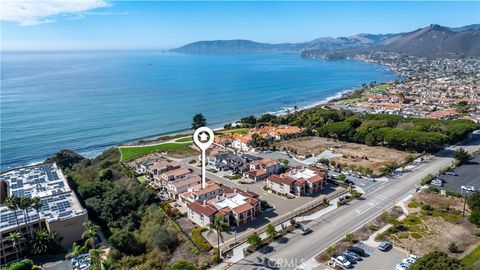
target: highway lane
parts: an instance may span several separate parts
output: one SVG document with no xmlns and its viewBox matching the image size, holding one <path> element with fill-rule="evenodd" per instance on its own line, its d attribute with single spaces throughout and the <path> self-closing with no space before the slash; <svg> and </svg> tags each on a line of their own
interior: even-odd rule
<svg viewBox="0 0 480 270">
<path fill-rule="evenodd" d="M 275 268 L 274 265 L 278 265 L 280 269 L 293 269 L 299 266 L 305 261 L 311 258 L 341 238 L 346 234 L 355 230 L 382 213 L 409 194 L 414 192 L 421 179 L 430 173 L 435 174 L 444 167 L 449 166 L 452 162 L 451 153 L 453 148 L 443 151 L 434 159 L 417 167 L 413 172 L 406 173 L 397 179 L 386 182 L 370 191 L 370 193 L 365 195 L 365 200 L 355 201 L 348 206 L 340 208 L 324 216 L 319 220 L 313 221 L 309 226 L 313 229 L 313 233 L 305 236 L 297 234 L 288 237 L 287 243 L 275 243 L 271 245 L 272 249 L 269 253 L 256 252 L 228 269 L 264 269 Z M 465 145 L 460 145 L 468 150 L 472 151 L 479 148 L 480 138 L 475 138 L 467 141 Z"/>
</svg>

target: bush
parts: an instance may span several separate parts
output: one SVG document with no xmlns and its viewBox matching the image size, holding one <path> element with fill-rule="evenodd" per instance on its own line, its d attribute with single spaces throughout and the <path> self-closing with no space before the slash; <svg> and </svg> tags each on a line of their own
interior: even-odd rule
<svg viewBox="0 0 480 270">
<path fill-rule="evenodd" d="M 432 270 L 461 270 L 467 268 L 457 260 L 448 256 L 448 255 L 440 251 L 433 251 L 422 257 L 410 266 L 409 270 L 427 270 L 425 269 Z"/>
<path fill-rule="evenodd" d="M 212 245 L 207 241 L 206 241 L 202 235 L 202 231 L 203 232 L 208 229 L 204 227 L 198 227 L 200 228 L 193 229 L 191 232 L 191 234 L 192 240 L 198 248 L 206 252 L 210 251 L 212 249 Z"/>
<path fill-rule="evenodd" d="M 423 178 L 422 177 L 421 184 L 422 185 L 426 185 L 431 183 L 431 182 L 434 178 L 434 176 L 432 174 L 428 174 L 428 175 Z"/>
<path fill-rule="evenodd" d="M 433 209 L 434 208 L 430 205 L 426 204 L 424 205 L 422 205 L 421 208 L 422 210 L 427 211 L 432 211 Z"/>
<path fill-rule="evenodd" d="M 452 253 L 457 253 L 459 252 L 459 248 L 458 247 L 455 243 L 456 242 L 450 242 L 450 244 L 448 246 L 448 250 Z"/>
<path fill-rule="evenodd" d="M 23 259 L 23 260 L 13 263 L 8 267 L 2 268 L 2 270 L 27 270 L 42 269 L 34 264 L 32 260 L 28 259 Z"/>
</svg>

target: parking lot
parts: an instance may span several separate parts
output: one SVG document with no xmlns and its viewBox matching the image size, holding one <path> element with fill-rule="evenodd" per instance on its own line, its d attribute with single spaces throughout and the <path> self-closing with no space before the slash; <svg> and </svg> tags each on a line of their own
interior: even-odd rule
<svg viewBox="0 0 480 270">
<path fill-rule="evenodd" d="M 376 247 L 363 246 L 366 251 L 370 255 L 362 259 L 364 260 L 357 262 L 353 269 L 364 270 L 394 270 L 397 264 L 410 255 L 405 252 L 395 248 L 393 248 L 386 252 L 381 251 Z"/>
<path fill-rule="evenodd" d="M 457 176 L 447 175 L 442 175 L 438 177 L 444 181 L 444 189 L 453 191 L 457 192 L 461 192 L 461 186 L 473 186 L 476 190 L 480 189 L 480 155 L 478 155 L 473 159 L 466 162 L 462 165 L 454 170 L 454 171 Z"/>
</svg>

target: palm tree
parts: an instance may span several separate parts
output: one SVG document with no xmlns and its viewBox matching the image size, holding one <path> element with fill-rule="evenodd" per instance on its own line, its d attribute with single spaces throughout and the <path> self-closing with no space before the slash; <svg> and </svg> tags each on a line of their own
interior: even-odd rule
<svg viewBox="0 0 480 270">
<path fill-rule="evenodd" d="M 29 232 L 30 238 L 33 238 L 33 231 L 29 223 L 30 223 L 30 219 L 28 214 L 29 212 L 29 208 L 31 207 L 32 203 L 32 199 L 29 197 L 20 197 L 19 200 L 19 207 L 24 213 L 24 222 L 28 232 Z"/>
<path fill-rule="evenodd" d="M 215 232 L 217 235 L 217 247 L 219 254 L 218 259 L 217 257 L 217 262 L 220 262 L 220 258 L 221 254 L 220 249 L 220 239 L 223 243 L 223 232 L 227 232 L 228 230 L 228 226 L 224 221 L 222 217 L 217 215 L 214 220 L 214 221 L 209 224 L 209 229 L 207 233 L 207 235 L 211 235 L 212 232 Z"/>
<path fill-rule="evenodd" d="M 85 245 L 90 248 L 92 248 L 94 247 L 95 239 L 99 230 L 99 227 L 89 220 L 88 220 L 83 224 L 86 229 L 83 233 L 82 236 L 83 240 L 87 238 Z"/>
<path fill-rule="evenodd" d="M 86 245 L 78 245 L 75 241 L 72 246 L 72 252 L 68 253 L 65 257 L 67 259 L 74 258 L 72 257 L 77 257 L 79 255 L 84 253 L 87 249 L 85 246 Z"/>
<path fill-rule="evenodd" d="M 30 241 L 30 251 L 34 254 L 45 254 L 49 252 L 56 244 L 57 237 L 56 233 L 52 232 L 50 232 L 46 229 L 45 228 L 41 228 L 41 229 L 36 230 L 33 237 Z"/>
<path fill-rule="evenodd" d="M 37 214 L 38 225 L 40 225 L 37 227 L 41 228 L 40 217 L 40 210 L 43 206 L 43 202 L 41 201 L 40 197 L 33 197 L 32 200 L 32 206 L 35 210 Z"/>
<path fill-rule="evenodd" d="M 20 228 L 18 220 L 17 211 L 19 208 L 19 197 L 13 196 L 7 198 L 4 203 L 8 208 L 14 212 L 15 219 L 17 228 L 17 230 L 20 234 Z"/>
<path fill-rule="evenodd" d="M 89 252 L 90 256 L 92 260 L 92 265 L 94 270 L 101 270 L 102 268 L 102 257 L 104 253 L 104 251 L 102 248 L 98 248 L 96 249 L 90 249 Z"/>
<path fill-rule="evenodd" d="M 16 254 L 17 262 L 19 259 L 18 248 L 17 244 L 20 245 L 19 243 L 21 235 L 19 232 L 11 232 L 9 236 L 10 240 L 12 241 L 13 245 Z"/>
<path fill-rule="evenodd" d="M 105 260 L 101 262 L 101 270 L 110 270 L 114 269 L 113 265 L 109 260 Z"/>
</svg>

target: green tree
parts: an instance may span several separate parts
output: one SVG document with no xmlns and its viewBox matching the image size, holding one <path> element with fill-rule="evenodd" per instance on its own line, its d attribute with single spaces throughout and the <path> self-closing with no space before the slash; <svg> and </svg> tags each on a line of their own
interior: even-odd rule
<svg viewBox="0 0 480 270">
<path fill-rule="evenodd" d="M 153 230 L 150 236 L 152 243 L 153 247 L 157 248 L 157 249 L 168 253 L 172 253 L 176 249 L 179 244 L 179 241 L 176 232 L 170 229 L 167 229 L 167 230 L 159 228 L 160 229 Z"/>
<path fill-rule="evenodd" d="M 58 239 L 56 232 L 50 232 L 46 229 L 45 228 L 41 228 L 37 230 L 36 230 L 34 234 L 32 239 L 29 242 L 31 248 L 30 249 L 31 252 L 36 255 L 45 254 L 55 251 L 55 250 L 58 246 L 57 238 Z"/>
<path fill-rule="evenodd" d="M 42 268 L 34 264 L 32 260 L 28 259 L 23 259 L 23 260 L 13 263 L 8 267 L 2 268 L 2 270 L 4 269 L 7 270 L 41 270 Z"/>
<path fill-rule="evenodd" d="M 166 270 L 197 270 L 197 268 L 192 262 L 184 260 L 179 260 L 167 266 Z"/>
<path fill-rule="evenodd" d="M 94 270 L 101 270 L 102 268 L 102 257 L 104 254 L 104 250 L 101 248 L 93 248 L 89 250 L 89 254 L 92 261 L 91 265 L 89 269 Z"/>
<path fill-rule="evenodd" d="M 74 242 L 72 246 L 72 251 L 65 256 L 66 259 L 70 259 L 75 257 L 86 252 L 87 251 L 87 247 L 84 245 L 80 245 L 76 242 Z"/>
<path fill-rule="evenodd" d="M 274 225 L 272 224 L 268 224 L 266 227 L 266 234 L 272 239 L 276 237 L 278 233 L 276 230 Z"/>
<path fill-rule="evenodd" d="M 458 161 L 461 163 L 465 163 L 464 162 L 469 160 L 473 157 L 463 148 L 459 148 L 461 149 L 455 150 L 453 157 Z"/>
<path fill-rule="evenodd" d="M 247 242 L 251 247 L 256 248 L 260 245 L 262 241 L 260 237 L 257 232 L 254 232 L 247 237 Z"/>
<path fill-rule="evenodd" d="M 113 172 L 110 168 L 106 168 L 108 169 L 105 169 L 101 171 L 100 172 L 99 179 L 102 181 L 106 180 L 110 180 L 113 179 Z"/>
<path fill-rule="evenodd" d="M 15 221 L 16 221 L 17 230 L 19 233 L 21 232 L 19 224 L 17 212 L 20 208 L 19 207 L 20 202 L 20 198 L 15 196 L 11 196 L 6 199 L 4 203 L 10 210 L 14 212 Z"/>
<path fill-rule="evenodd" d="M 111 246 L 119 251 L 124 254 L 129 255 L 136 255 L 141 254 L 144 250 L 144 248 L 142 244 L 137 241 L 133 233 L 129 232 L 126 230 L 119 230 L 121 231 L 117 231 L 109 238 L 109 242 Z"/>
<path fill-rule="evenodd" d="M 469 221 L 478 226 L 480 226 L 480 191 L 477 191 L 467 197 L 467 202 L 469 207 L 471 211 L 471 213 L 469 217 Z"/>
<path fill-rule="evenodd" d="M 30 236 L 31 239 L 33 236 L 33 230 L 31 226 L 30 225 L 30 221 L 29 210 L 33 204 L 33 202 L 32 198 L 28 197 L 19 197 L 19 202 L 18 206 L 23 212 L 25 218 L 24 219 L 24 223 Z"/>
<path fill-rule="evenodd" d="M 19 258 L 19 253 L 18 248 L 20 244 L 20 238 L 21 236 L 19 232 L 11 232 L 9 235 L 10 241 L 11 239 L 16 255 L 18 261 Z"/>
<path fill-rule="evenodd" d="M 43 206 L 43 203 L 40 197 L 33 197 L 32 200 L 32 208 L 35 209 L 37 216 L 38 225 L 39 229 L 41 227 L 40 218 L 40 211 Z"/>
<path fill-rule="evenodd" d="M 338 175 L 338 180 L 342 181 L 343 183 L 346 179 L 346 175 L 342 173 Z"/>
<path fill-rule="evenodd" d="M 223 219 L 223 217 L 219 216 L 215 216 L 215 217 L 214 221 L 209 224 L 209 228 L 207 234 L 207 235 L 211 235 L 214 231 L 217 235 L 217 248 L 220 252 L 220 239 L 223 243 L 223 232 L 227 232 L 228 230 L 228 226 Z M 220 260 L 220 256 L 219 255 L 217 261 L 219 264 Z"/>
<path fill-rule="evenodd" d="M 448 255 L 440 251 L 432 251 L 419 259 L 413 264 L 411 266 L 408 270 L 466 270 L 466 267 L 457 260 L 448 256 Z"/>
<path fill-rule="evenodd" d="M 194 116 L 192 121 L 192 125 L 191 129 L 194 130 L 198 129 L 199 128 L 207 125 L 206 118 L 202 115 L 204 114 L 199 113 Z"/>
<path fill-rule="evenodd" d="M 85 239 L 86 239 L 85 245 L 89 248 L 94 248 L 95 242 L 96 237 L 99 230 L 99 227 L 92 222 L 91 220 L 87 220 L 87 221 L 83 223 L 83 224 L 86 229 L 82 234 L 82 238 Z"/>
</svg>

